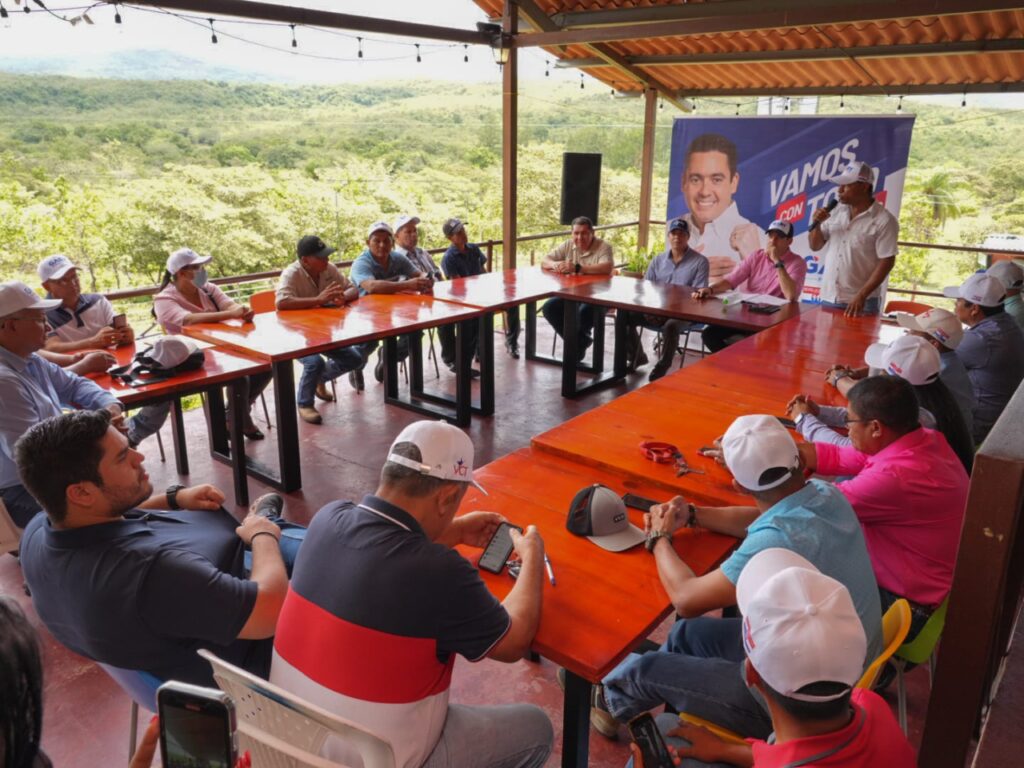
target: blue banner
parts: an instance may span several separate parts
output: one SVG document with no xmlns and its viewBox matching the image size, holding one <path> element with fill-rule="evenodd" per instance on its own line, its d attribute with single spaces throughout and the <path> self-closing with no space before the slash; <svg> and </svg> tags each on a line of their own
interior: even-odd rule
<svg viewBox="0 0 1024 768">
<path fill-rule="evenodd" d="M 803 300 L 817 301 L 824 262 L 808 248 L 807 231 L 814 211 L 836 197 L 837 187 L 830 180 L 852 161 L 868 162 L 876 172 L 875 198 L 898 218 L 905 178 L 914 116 L 827 117 L 815 116 L 677 118 L 673 127 L 666 220 L 684 214 L 691 224 L 691 244 L 711 261 L 712 280 L 724 276 L 736 263 L 765 244 L 765 228 L 776 218 L 794 223 L 793 251 L 807 259 L 808 271 Z"/>
</svg>

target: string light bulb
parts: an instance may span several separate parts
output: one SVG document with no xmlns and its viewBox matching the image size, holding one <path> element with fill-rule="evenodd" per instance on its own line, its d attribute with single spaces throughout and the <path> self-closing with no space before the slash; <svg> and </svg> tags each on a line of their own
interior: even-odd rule
<svg viewBox="0 0 1024 768">
<path fill-rule="evenodd" d="M 902 112 L 902 107 L 903 95 L 899 95 L 898 102 L 896 111 L 898 112 Z"/>
<path fill-rule="evenodd" d="M 584 90 L 585 86 L 584 85 L 584 76 L 582 72 L 580 75 L 580 90 Z"/>
<path fill-rule="evenodd" d="M 415 43 L 416 55 L 416 62 L 419 63 L 422 61 L 420 51 L 420 45 L 418 42 L 416 45 Z"/>
<path fill-rule="evenodd" d="M 659 102 L 659 110 L 664 110 L 664 102 L 665 101 L 661 100 Z"/>
<path fill-rule="evenodd" d="M 364 55 L 363 52 L 363 40 L 361 37 L 357 37 L 358 47 L 357 58 L 362 59 Z"/>
<path fill-rule="evenodd" d="M 691 109 L 694 114 L 698 111 L 698 104 L 696 99 L 695 98 L 691 100 Z"/>
<path fill-rule="evenodd" d="M 115 8 L 114 23 L 118 25 L 122 24 L 122 18 L 119 12 L 119 6 L 115 3 Z"/>
<path fill-rule="evenodd" d="M 295 24 L 290 24 L 291 31 L 292 35 L 291 46 L 293 49 L 298 47 L 295 30 Z"/>
<path fill-rule="evenodd" d="M 9 15 L 5 7 L 0 2 L 0 19 L 5 19 L 5 20 L 9 19 Z"/>
<path fill-rule="evenodd" d="M 550 75 L 550 63 L 549 61 L 545 61 L 545 77 L 549 77 Z"/>
<path fill-rule="evenodd" d="M 962 101 L 960 106 L 962 107 L 960 108 L 966 108 L 967 103 L 966 100 L 966 90 L 963 95 Z"/>
<path fill-rule="evenodd" d="M 845 94 L 841 95 L 840 103 L 839 107 L 841 112 L 845 111 Z"/>
<path fill-rule="evenodd" d="M 785 101 L 784 108 L 784 112 L 788 113 L 790 110 L 791 103 L 791 99 L 787 96 Z"/>
<path fill-rule="evenodd" d="M 735 115 L 738 116 L 739 116 L 740 112 L 740 104 L 738 103 L 735 104 L 736 108 Z"/>
<path fill-rule="evenodd" d="M 218 44 L 218 39 L 214 27 L 214 21 L 211 17 L 208 20 L 211 32 L 211 44 Z"/>
<path fill-rule="evenodd" d="M 464 44 L 464 58 L 463 56 L 464 63 L 468 63 L 469 62 L 468 51 L 468 44 Z"/>
</svg>

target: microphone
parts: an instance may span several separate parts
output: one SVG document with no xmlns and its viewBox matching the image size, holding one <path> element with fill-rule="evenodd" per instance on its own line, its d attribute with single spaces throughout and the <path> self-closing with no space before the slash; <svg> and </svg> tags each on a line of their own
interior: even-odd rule
<svg viewBox="0 0 1024 768">
<path fill-rule="evenodd" d="M 825 210 L 828 212 L 830 212 L 836 208 L 838 204 L 838 199 L 834 198 L 826 205 Z M 812 231 L 818 228 L 820 221 L 813 221 L 809 227 L 808 232 Z"/>
</svg>

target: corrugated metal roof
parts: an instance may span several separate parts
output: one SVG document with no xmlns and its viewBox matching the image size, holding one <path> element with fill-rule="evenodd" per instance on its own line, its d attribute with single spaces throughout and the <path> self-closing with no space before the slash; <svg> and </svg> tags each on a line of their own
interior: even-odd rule
<svg viewBox="0 0 1024 768">
<path fill-rule="evenodd" d="M 882 4 L 833 2 L 833 8 L 818 0 L 787 4 L 767 2 L 760 6 L 745 0 L 673 2 L 669 0 L 533 0 L 532 5 L 555 21 L 543 22 L 547 33 L 608 31 L 616 18 L 610 13 L 595 16 L 591 12 L 617 12 L 632 30 L 645 21 L 642 9 L 661 9 L 661 14 L 705 12 L 696 28 L 716 27 L 712 6 L 722 6 L 722 32 L 650 36 L 673 21 L 673 31 L 680 29 L 680 17 L 649 23 L 635 39 L 612 39 L 609 31 L 602 42 L 547 46 L 543 49 L 566 64 L 573 61 L 591 76 L 620 91 L 640 91 L 645 86 L 624 71 L 621 63 L 681 96 L 726 93 L 899 93 L 937 91 L 1024 90 L 1024 8 L 997 2 L 891 2 L 883 5 L 888 9 L 933 8 L 942 14 L 902 18 L 864 18 L 871 8 Z M 735 11 L 747 8 L 754 14 L 750 19 L 778 17 L 793 21 L 792 25 L 761 29 L 737 29 L 745 24 Z M 474 0 L 491 17 L 501 16 L 503 0 Z M 524 20 L 520 23 L 521 41 L 537 31 Z M 621 57 L 615 66 L 607 62 L 607 54 Z M 817 21 L 812 24 L 798 24 L 802 17 Z M 684 6 L 688 9 L 668 9 L 664 6 Z"/>
</svg>

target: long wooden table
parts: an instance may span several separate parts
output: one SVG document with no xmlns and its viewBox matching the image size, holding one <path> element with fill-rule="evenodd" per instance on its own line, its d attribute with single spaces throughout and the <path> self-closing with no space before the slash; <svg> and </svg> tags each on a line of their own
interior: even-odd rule
<svg viewBox="0 0 1024 768">
<path fill-rule="evenodd" d="M 384 340 L 385 372 L 385 401 L 430 416 L 445 418 L 463 426 L 469 422 L 472 403 L 469 351 L 463 349 L 464 330 L 456 334 L 456 394 L 454 407 L 432 407 L 415 399 L 415 390 L 406 401 L 398 395 L 397 336 L 447 324 L 476 322 L 482 311 L 478 308 L 460 305 L 417 294 L 366 295 L 345 307 L 295 310 L 257 314 L 248 324 L 238 320 L 190 325 L 183 328 L 186 335 L 268 361 L 273 372 L 275 400 L 277 406 L 279 475 L 263 467 L 249 467 L 252 474 L 276 488 L 289 492 L 301 488 L 301 477 L 293 363 L 298 358 L 364 342 Z M 420 358 L 419 377 L 422 382 L 422 362 Z"/>
<path fill-rule="evenodd" d="M 208 393 L 210 451 L 212 455 L 231 464 L 236 504 L 243 507 L 249 503 L 247 473 L 251 460 L 245 456 L 243 430 L 244 416 L 248 408 L 237 385 L 246 376 L 266 372 L 270 366 L 265 362 L 214 347 L 203 349 L 205 360 L 202 368 L 178 374 L 171 378 L 130 386 L 104 372 L 89 375 L 96 383 L 116 396 L 125 405 L 132 408 L 169 401 L 175 460 L 178 474 L 189 475 L 189 469 L 180 397 L 201 393 Z M 110 350 L 121 366 L 132 361 L 137 350 L 146 346 L 143 341 Z M 219 389 L 225 385 L 234 404 L 228 424 Z"/>
</svg>

